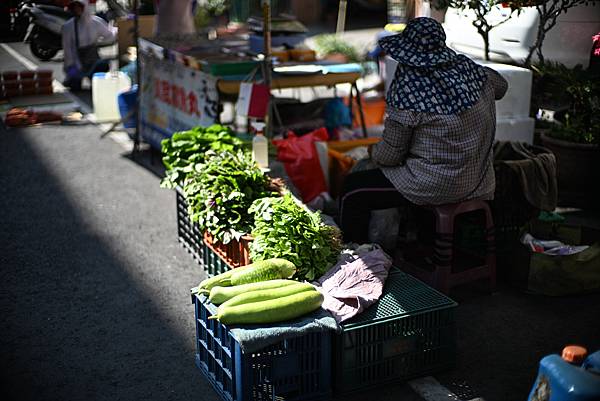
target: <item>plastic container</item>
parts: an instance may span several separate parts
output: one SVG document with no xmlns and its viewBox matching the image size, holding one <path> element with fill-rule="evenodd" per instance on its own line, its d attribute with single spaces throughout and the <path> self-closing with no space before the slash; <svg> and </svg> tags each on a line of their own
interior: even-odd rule
<svg viewBox="0 0 600 401">
<path fill-rule="evenodd" d="M 253 158 L 261 169 L 267 169 L 269 164 L 268 159 L 268 141 L 264 135 L 263 136 L 263 131 L 265 124 L 261 122 L 253 122 L 252 125 L 255 128 L 256 132 L 252 141 L 252 156 Z"/>
<path fill-rule="evenodd" d="M 250 235 L 241 236 L 240 240 L 233 240 L 226 244 L 216 242 L 212 236 L 207 232 L 205 232 L 203 237 L 205 246 L 225 262 L 226 266 L 225 270 L 232 269 L 250 264 L 249 245 L 253 239 Z M 205 260 L 205 267 L 208 263 Z"/>
<path fill-rule="evenodd" d="M 20 94 L 24 96 L 26 96 L 35 95 L 37 92 L 37 88 L 35 87 L 23 87 L 25 88 L 21 88 L 21 90 Z"/>
<path fill-rule="evenodd" d="M 7 97 L 7 98 L 19 96 L 20 92 L 19 88 L 14 89 L 10 88 L 5 88 L 4 93 L 5 97 Z"/>
<path fill-rule="evenodd" d="M 35 71 L 20 71 L 19 76 L 21 80 L 33 80 L 35 76 Z"/>
<path fill-rule="evenodd" d="M 291 49 L 289 52 L 291 59 L 295 61 L 306 62 L 312 62 L 316 60 L 316 53 L 314 50 L 308 49 Z"/>
<path fill-rule="evenodd" d="M 36 93 L 39 94 L 52 94 L 53 92 L 53 87 L 52 85 L 46 86 L 42 86 L 38 85 L 38 86 L 36 89 Z"/>
<path fill-rule="evenodd" d="M 3 82 L 3 86 L 5 89 L 6 90 L 16 91 L 18 92 L 20 85 L 20 84 L 18 80 L 6 80 L 6 78 Z"/>
<path fill-rule="evenodd" d="M 248 247 L 249 243 L 249 238 L 242 238 L 242 242 L 234 241 L 226 245 L 212 243 L 212 239 L 209 235 L 202 233 L 197 223 L 192 223 L 189 218 L 188 207 L 181 189 L 177 187 L 176 192 L 178 238 L 183 247 L 187 250 L 208 275 L 216 275 L 237 267 L 250 263 Z"/>
<path fill-rule="evenodd" d="M 567 346 L 563 351 L 562 357 L 555 354 L 547 356 L 540 361 L 538 375 L 528 399 L 530 401 L 585 401 L 600 400 L 600 350 L 586 357 L 586 352 L 584 348 L 576 346 Z"/>
<path fill-rule="evenodd" d="M 286 62 L 290 60 L 290 52 L 286 50 L 274 50 L 276 51 L 272 51 L 272 57 L 277 58 L 278 61 L 284 63 L 282 62 Z"/>
<path fill-rule="evenodd" d="M 356 317 L 342 324 L 342 333 L 334 336 L 333 346 L 334 396 L 362 390 L 429 374 L 450 368 L 454 365 L 456 347 L 455 343 L 456 331 L 454 316 L 454 310 L 457 304 L 449 298 L 413 277 L 393 268 L 386 282 L 382 296 L 378 302 Z"/>
<path fill-rule="evenodd" d="M 31 89 L 35 89 L 37 85 L 37 83 L 35 79 L 21 79 L 20 82 L 22 90 Z"/>
<path fill-rule="evenodd" d="M 52 80 L 53 75 L 53 71 L 51 70 L 37 70 L 36 73 L 36 77 L 40 80 Z"/>
<path fill-rule="evenodd" d="M 10 81 L 17 80 L 19 75 L 18 71 L 3 71 L 2 73 L 2 77 L 4 81 Z"/>
<path fill-rule="evenodd" d="M 177 226 L 178 228 L 178 237 L 179 241 L 199 264 L 203 267 L 204 251 L 205 252 L 202 234 L 197 224 L 191 222 L 188 212 L 188 206 L 181 189 L 176 187 Z"/>
<path fill-rule="evenodd" d="M 95 73 L 92 78 L 92 97 L 94 112 L 97 121 L 118 121 L 120 118 L 117 97 L 119 93 L 129 89 L 131 85 L 130 79 L 124 72 Z"/>
<path fill-rule="evenodd" d="M 202 66 L 202 70 L 212 75 L 217 76 L 240 75 L 246 75 L 253 71 L 259 64 L 259 61 L 240 59 L 235 61 L 233 60 L 208 59 L 200 60 Z"/>
<path fill-rule="evenodd" d="M 131 89 L 127 91 L 121 92 L 118 96 L 118 103 L 120 115 L 123 120 L 124 118 L 123 125 L 126 128 L 135 128 L 137 124 L 137 116 L 138 114 L 135 110 L 132 114 L 131 111 L 135 109 L 137 101 L 138 85 L 133 85 Z M 127 119 L 127 117 L 131 112 L 131 114 Z"/>
<path fill-rule="evenodd" d="M 39 78 L 35 81 L 37 81 L 37 86 L 52 86 L 53 81 L 52 78 Z"/>
<path fill-rule="evenodd" d="M 242 353 L 239 344 L 227 327 L 216 320 L 209 320 L 208 317 L 212 315 L 211 308 L 216 308 L 203 296 L 192 296 L 195 307 L 196 327 L 196 363 L 201 372 L 209 381 L 223 401 L 267 400 L 290 401 L 313 400 L 328 400 L 331 395 L 331 334 L 327 332 L 310 333 L 302 336 L 285 340 L 252 353 Z"/>
</svg>

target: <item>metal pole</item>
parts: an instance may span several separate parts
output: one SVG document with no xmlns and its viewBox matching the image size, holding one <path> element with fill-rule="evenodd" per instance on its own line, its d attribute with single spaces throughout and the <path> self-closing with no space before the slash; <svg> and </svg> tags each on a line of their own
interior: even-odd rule
<svg viewBox="0 0 600 401">
<path fill-rule="evenodd" d="M 338 11 L 338 15 L 336 29 L 336 34 L 339 34 L 344 32 L 345 28 L 345 24 L 347 9 L 347 0 L 340 0 L 339 5 Z"/>
<path fill-rule="evenodd" d="M 134 43 L 136 51 L 136 78 L 138 89 L 135 108 L 136 112 L 136 121 L 134 139 L 134 144 L 132 152 L 133 156 L 139 151 L 140 139 L 140 122 L 141 118 L 140 107 L 140 101 L 142 89 L 141 74 L 140 62 L 139 41 L 139 0 L 134 0 L 133 4 L 134 12 Z"/>
<path fill-rule="evenodd" d="M 270 0 L 262 0 L 263 18 L 264 55 L 263 66 L 263 71 L 265 86 L 266 84 L 270 91 L 272 78 L 271 76 L 272 72 L 271 65 L 271 11 Z M 264 135 L 268 138 L 272 136 L 272 125 L 271 118 L 272 100 L 270 97 L 267 114 L 265 117 Z"/>
</svg>

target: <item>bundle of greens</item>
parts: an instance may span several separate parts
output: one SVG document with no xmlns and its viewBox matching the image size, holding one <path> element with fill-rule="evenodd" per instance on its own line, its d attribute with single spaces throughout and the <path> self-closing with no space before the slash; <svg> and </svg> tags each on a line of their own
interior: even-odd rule
<svg viewBox="0 0 600 401">
<path fill-rule="evenodd" d="M 183 185 L 183 191 L 189 206 L 190 219 L 198 223 L 202 231 L 207 231 L 217 240 L 225 244 L 234 239 L 238 240 L 245 234 L 251 231 L 253 219 L 248 210 L 254 200 L 261 198 L 275 195 L 270 190 L 270 179 L 261 171 L 248 152 L 239 150 L 235 152 L 225 151 L 219 153 L 209 150 L 203 163 L 196 164 L 192 172 L 188 174 Z"/>
<path fill-rule="evenodd" d="M 243 147 L 243 142 L 234 135 L 230 128 L 216 124 L 206 128 L 200 127 L 196 127 L 188 131 L 174 133 L 172 137 L 163 140 L 162 143 L 163 162 L 166 168 L 166 175 L 161 182 L 161 187 L 166 188 L 174 188 L 178 185 L 182 185 L 187 176 L 193 173 L 196 164 L 204 162 L 206 151 L 213 150 L 217 152 L 224 151 L 233 151 Z"/>
<path fill-rule="evenodd" d="M 322 34 L 315 37 L 315 49 L 320 55 L 325 56 L 336 54 L 340 54 L 345 56 L 348 62 L 358 62 L 362 61 L 357 48 L 349 41 L 343 39 L 339 36 L 334 34 Z"/>
<path fill-rule="evenodd" d="M 273 258 L 283 258 L 295 264 L 298 270 L 295 277 L 300 280 L 313 280 L 319 278 L 336 262 L 342 247 L 341 234 L 338 228 L 323 224 L 319 213 L 310 211 L 292 196 L 288 194 L 282 197 L 271 197 L 256 200 L 252 205 L 249 212 L 254 214 L 255 225 L 252 234 L 254 238 L 250 247 L 250 255 L 253 262 Z"/>
</svg>

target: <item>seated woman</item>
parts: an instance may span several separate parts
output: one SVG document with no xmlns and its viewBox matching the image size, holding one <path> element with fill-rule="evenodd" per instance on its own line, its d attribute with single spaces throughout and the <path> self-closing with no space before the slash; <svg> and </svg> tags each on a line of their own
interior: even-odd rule
<svg viewBox="0 0 600 401">
<path fill-rule="evenodd" d="M 386 96 L 387 112 L 382 141 L 370 149 L 371 158 L 380 168 L 349 174 L 345 179 L 340 200 L 340 222 L 345 241 L 364 243 L 368 241 L 368 228 L 371 211 L 401 206 L 407 202 L 419 205 L 435 205 L 456 203 L 472 199 L 493 200 L 495 185 L 492 150 L 496 126 L 495 100 L 503 98 L 508 86 L 506 80 L 493 70 L 479 65 L 462 55 L 457 54 L 445 45 L 445 32 L 438 22 L 430 18 L 417 18 L 410 21 L 402 33 L 381 39 L 379 44 L 398 64 L 394 79 Z"/>
</svg>

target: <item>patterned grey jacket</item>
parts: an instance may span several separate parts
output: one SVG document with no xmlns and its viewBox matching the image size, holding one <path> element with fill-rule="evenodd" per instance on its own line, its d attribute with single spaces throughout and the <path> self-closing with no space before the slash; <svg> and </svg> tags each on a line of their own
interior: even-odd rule
<svg viewBox="0 0 600 401">
<path fill-rule="evenodd" d="M 493 199 L 495 184 L 492 147 L 495 135 L 496 123 L 495 100 L 501 99 L 507 91 L 508 85 L 506 80 L 494 70 L 485 67 L 487 78 L 478 101 L 470 108 L 457 114 L 445 115 L 404 110 L 388 107 L 383 136 L 383 140 L 373 147 L 372 158 L 381 168 L 384 174 L 404 197 L 416 204 L 436 205 L 459 202 L 470 199 Z"/>
</svg>

